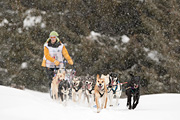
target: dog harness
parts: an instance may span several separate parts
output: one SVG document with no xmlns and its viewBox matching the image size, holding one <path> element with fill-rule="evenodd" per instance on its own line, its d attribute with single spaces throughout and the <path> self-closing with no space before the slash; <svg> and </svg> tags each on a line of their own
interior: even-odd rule
<svg viewBox="0 0 180 120">
<path fill-rule="evenodd" d="M 94 89 L 93 85 L 91 89 L 92 90 L 86 89 L 89 93 L 90 94 L 92 94 L 92 92 Z"/>
<path fill-rule="evenodd" d="M 103 96 L 105 92 L 103 92 L 103 93 L 102 95 L 99 91 L 100 97 L 100 98 L 103 97 Z M 103 90 L 105 89 L 101 90 L 102 91 L 105 91 Z"/>
<path fill-rule="evenodd" d="M 112 90 L 114 95 L 115 94 L 118 87 L 119 81 L 119 80 L 117 85 L 113 85 L 116 86 L 114 90 L 111 84 L 111 87 L 108 87 L 111 88 L 110 90 L 107 92 L 110 93 L 110 91 Z M 112 88 L 111 87 L 112 87 Z"/>
<path fill-rule="evenodd" d="M 77 92 L 80 90 L 80 86 L 77 90 L 73 85 L 73 89 Z"/>
<path fill-rule="evenodd" d="M 139 87 L 136 88 L 132 87 L 127 87 L 126 90 L 131 89 L 132 94 L 134 94 Z"/>
<path fill-rule="evenodd" d="M 101 94 L 99 91 L 100 96 L 101 98 L 104 94 L 105 93 Z"/>
<path fill-rule="evenodd" d="M 93 86 L 91 90 L 87 89 L 86 90 L 90 93 L 88 94 L 92 94 L 93 89 L 94 91 Z"/>
</svg>

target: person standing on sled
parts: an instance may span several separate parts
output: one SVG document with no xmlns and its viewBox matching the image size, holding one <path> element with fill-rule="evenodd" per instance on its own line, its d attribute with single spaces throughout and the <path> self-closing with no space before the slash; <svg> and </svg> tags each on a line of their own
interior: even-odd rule
<svg viewBox="0 0 180 120">
<path fill-rule="evenodd" d="M 56 31 L 52 31 L 49 36 L 49 37 L 45 43 L 44 46 L 44 55 L 43 59 L 42 66 L 46 68 L 47 75 L 49 80 L 49 89 L 51 89 L 51 85 L 52 79 L 54 76 L 54 70 L 62 69 L 64 66 L 64 64 L 62 63 L 65 57 L 66 61 L 67 60 L 70 65 L 73 65 L 73 61 L 69 55 L 68 51 L 67 50 L 63 44 L 59 39 L 58 36 L 59 36 L 57 32 Z"/>
</svg>

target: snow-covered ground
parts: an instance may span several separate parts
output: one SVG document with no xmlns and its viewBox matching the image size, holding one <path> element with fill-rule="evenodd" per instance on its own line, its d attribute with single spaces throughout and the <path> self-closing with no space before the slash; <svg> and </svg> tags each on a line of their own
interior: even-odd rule
<svg viewBox="0 0 180 120">
<path fill-rule="evenodd" d="M 117 119 L 118 120 L 179 120 L 180 106 L 180 94 L 164 94 L 144 95 L 140 97 L 140 102 L 135 110 L 128 110 L 126 107 L 126 98 L 119 101 L 120 105 L 117 107 L 107 107 L 107 109 L 103 109 L 100 113 L 96 113 L 96 108 L 89 108 L 86 102 L 75 103 L 70 100 L 66 106 L 62 105 L 59 101 L 55 101 L 51 99 L 48 93 L 44 93 L 28 90 L 20 90 L 4 86 L 0 86 L 0 120 L 59 120 L 113 120 Z"/>
</svg>

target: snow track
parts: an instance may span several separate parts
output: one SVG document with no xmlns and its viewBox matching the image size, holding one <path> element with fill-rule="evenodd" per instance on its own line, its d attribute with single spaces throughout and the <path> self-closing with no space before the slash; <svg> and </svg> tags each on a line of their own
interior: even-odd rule
<svg viewBox="0 0 180 120">
<path fill-rule="evenodd" d="M 3 120 L 53 120 L 57 119 L 66 120 L 109 120 L 117 119 L 122 120 L 159 120 L 167 120 L 171 119 L 175 120 L 179 120 L 180 94 L 163 94 L 145 95 L 140 97 L 140 102 L 135 110 L 128 110 L 126 107 L 126 99 L 120 99 L 119 103 L 120 105 L 116 107 L 107 107 L 107 109 L 103 109 L 100 113 L 96 113 L 96 108 L 90 108 L 86 102 L 77 103 L 71 102 L 73 101 L 68 101 L 67 106 L 62 105 L 59 101 L 55 101 L 51 99 L 48 93 L 44 93 L 28 90 L 20 90 L 4 86 L 0 86 L 0 119 Z"/>
</svg>

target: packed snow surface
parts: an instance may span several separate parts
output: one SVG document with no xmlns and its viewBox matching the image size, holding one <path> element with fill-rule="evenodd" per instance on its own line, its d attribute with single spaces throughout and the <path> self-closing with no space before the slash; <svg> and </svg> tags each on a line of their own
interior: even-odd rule
<svg viewBox="0 0 180 120">
<path fill-rule="evenodd" d="M 2 86 L 0 86 L 0 97 L 1 95 L 0 104 L 0 119 L 3 120 L 58 120 L 56 119 L 63 120 L 179 120 L 180 106 L 180 94 L 164 94 L 142 95 L 140 98 L 140 102 L 135 110 L 128 110 L 126 106 L 126 98 L 121 98 L 119 101 L 119 106 L 113 107 L 107 107 L 106 109 L 102 109 L 98 114 L 96 108 L 90 108 L 87 103 L 88 102 L 82 100 L 80 103 L 75 103 L 69 100 L 66 106 L 59 102 L 51 99 L 48 93 L 43 93 L 25 89 L 26 90 L 20 90 L 13 88 Z"/>
</svg>

